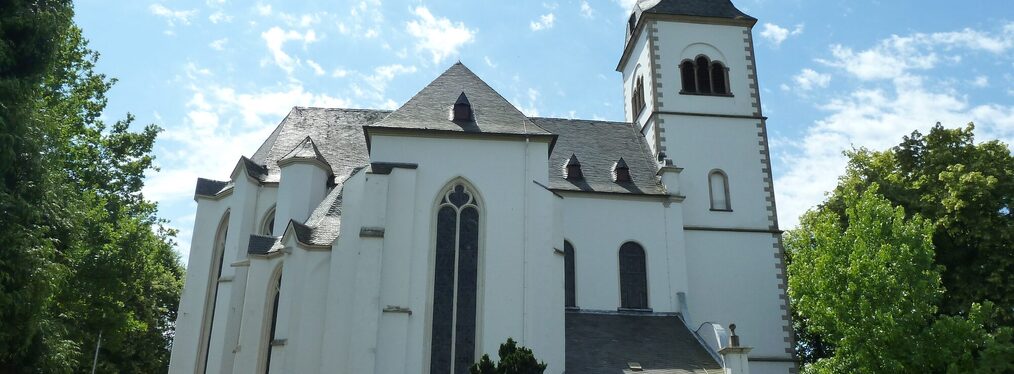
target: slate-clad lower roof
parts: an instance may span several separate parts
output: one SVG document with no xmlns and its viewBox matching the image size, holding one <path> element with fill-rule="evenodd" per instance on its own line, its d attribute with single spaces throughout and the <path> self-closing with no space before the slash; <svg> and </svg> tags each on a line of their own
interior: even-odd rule
<svg viewBox="0 0 1014 374">
<path fill-rule="evenodd" d="M 319 153 L 331 167 L 336 177 L 340 180 L 351 173 L 352 169 L 366 165 L 369 161 L 363 130 L 363 126 L 373 124 L 388 115 L 391 111 L 381 110 L 294 107 L 250 159 L 255 163 L 266 166 L 265 182 L 279 182 L 280 171 L 277 162 L 298 146 L 308 137 L 312 139 Z"/>
<path fill-rule="evenodd" d="M 195 188 L 195 196 L 215 196 L 222 192 L 230 186 L 231 182 L 227 181 L 220 181 L 202 178 L 199 177 Z"/>
<path fill-rule="evenodd" d="M 470 70 L 459 62 L 452 66 L 419 92 L 401 107 L 371 127 L 445 131 L 492 134 L 513 134 L 552 135 L 540 128 L 521 112 Z M 473 121 L 451 121 L 450 111 L 463 92 L 473 112 Z"/>
<path fill-rule="evenodd" d="M 551 189 L 593 192 L 661 195 L 666 193 L 656 175 L 658 168 L 644 138 L 630 123 L 552 118 L 531 118 L 535 123 L 546 130 L 559 135 L 549 161 L 549 180 Z M 580 160 L 583 179 L 566 179 L 566 163 L 573 154 Z M 614 182 L 614 166 L 622 157 L 628 165 L 631 178 L 630 182 Z"/>
<path fill-rule="evenodd" d="M 634 11 L 638 18 L 644 13 L 689 16 L 719 18 L 754 21 L 757 19 L 742 12 L 729 0 L 639 0 L 635 6 Z"/>
<path fill-rule="evenodd" d="M 565 316 L 566 343 L 565 366 L 566 373 L 597 374 L 619 374 L 627 372 L 628 363 L 638 363 L 645 370 L 640 373 L 702 374 L 723 372 L 721 366 L 685 325 L 678 316 L 670 315 L 602 313 L 570 311 Z"/>
</svg>

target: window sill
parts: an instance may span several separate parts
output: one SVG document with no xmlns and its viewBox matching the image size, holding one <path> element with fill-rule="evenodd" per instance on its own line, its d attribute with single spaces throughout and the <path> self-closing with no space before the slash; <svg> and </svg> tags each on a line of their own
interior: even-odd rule
<svg viewBox="0 0 1014 374">
<path fill-rule="evenodd" d="M 703 93 L 680 91 L 679 94 L 681 95 L 700 96 L 721 97 L 727 97 L 729 98 L 736 97 L 732 94 L 723 94 Z"/>
<path fill-rule="evenodd" d="M 713 208 L 709 210 L 713 212 L 733 212 L 733 210 L 731 209 L 715 209 Z"/>
<path fill-rule="evenodd" d="M 624 308 L 622 307 L 617 309 L 618 312 L 623 312 L 642 313 L 651 313 L 654 311 L 650 308 Z"/>
<path fill-rule="evenodd" d="M 578 307 L 574 306 L 567 306 L 569 307 L 565 307 L 565 311 L 577 311 L 582 310 Z"/>
</svg>

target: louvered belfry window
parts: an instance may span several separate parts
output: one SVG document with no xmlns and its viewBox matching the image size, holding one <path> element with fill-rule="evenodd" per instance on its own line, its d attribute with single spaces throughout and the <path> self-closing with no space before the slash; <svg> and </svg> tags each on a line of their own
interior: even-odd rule
<svg viewBox="0 0 1014 374">
<path fill-rule="evenodd" d="M 480 208 L 472 190 L 459 182 L 447 190 L 441 200 L 437 214 L 434 279 L 430 365 L 430 374 L 441 373 L 467 374 L 469 368 L 475 361 L 478 261 L 479 240 Z"/>
<path fill-rule="evenodd" d="M 621 300 L 621 308 L 628 309 L 648 309 L 647 289 L 646 266 L 645 253 L 643 249 L 639 244 L 632 242 L 627 242 L 621 246 L 619 253 L 620 288 Z"/>
</svg>

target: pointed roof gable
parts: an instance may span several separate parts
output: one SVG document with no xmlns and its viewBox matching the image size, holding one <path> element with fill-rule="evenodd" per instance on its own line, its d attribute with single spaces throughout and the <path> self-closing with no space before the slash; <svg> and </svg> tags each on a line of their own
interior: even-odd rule
<svg viewBox="0 0 1014 374">
<path fill-rule="evenodd" d="M 331 167 L 310 136 L 306 136 L 300 143 L 287 154 L 277 161 L 279 166 L 283 166 L 295 162 L 305 161 L 316 164 L 320 166 L 329 172 L 331 172 Z"/>
<path fill-rule="evenodd" d="M 391 128 L 497 134 L 534 135 L 553 135 L 538 126 L 470 70 L 458 61 L 419 92 L 401 107 L 377 123 L 366 128 Z M 450 110 L 465 95 L 473 113 L 472 121 L 451 121 Z"/>
</svg>

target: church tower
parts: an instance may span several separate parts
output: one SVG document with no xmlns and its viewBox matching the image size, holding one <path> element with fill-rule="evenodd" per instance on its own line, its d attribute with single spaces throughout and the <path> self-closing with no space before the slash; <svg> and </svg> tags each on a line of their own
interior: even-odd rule
<svg viewBox="0 0 1014 374">
<path fill-rule="evenodd" d="M 703 285 L 688 284 L 690 314 L 728 322 L 722 318 L 742 318 L 715 305 L 701 305 L 702 293 L 721 291 L 731 298 L 738 288 L 743 295 L 738 307 L 765 309 L 764 327 L 752 334 L 765 336 L 764 341 L 750 342 L 756 347 L 750 358 L 772 359 L 783 365 L 792 365 L 792 336 L 788 308 L 781 237 L 777 220 L 766 125 L 761 107 L 752 33 L 757 20 L 736 8 L 730 0 L 640 0 L 634 7 L 626 25 L 625 45 L 616 70 L 623 74 L 626 119 L 638 126 L 659 164 L 679 169 L 679 192 L 686 197 L 683 203 L 683 221 L 689 261 L 704 260 L 690 267 L 713 263 L 715 276 L 739 279 L 775 280 L 771 289 L 745 291 L 750 286 L 733 285 L 732 290 L 702 290 Z M 764 261 L 756 264 L 741 260 L 747 257 Z"/>
</svg>

